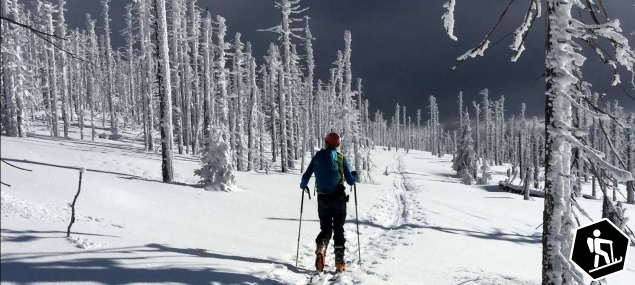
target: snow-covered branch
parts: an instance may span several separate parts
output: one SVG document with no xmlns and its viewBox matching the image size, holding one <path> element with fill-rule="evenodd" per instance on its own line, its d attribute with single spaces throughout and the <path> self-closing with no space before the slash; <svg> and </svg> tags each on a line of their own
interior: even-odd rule
<svg viewBox="0 0 635 285">
<path fill-rule="evenodd" d="M 624 182 L 628 181 L 633 180 L 633 176 L 630 172 L 614 166 L 602 159 L 602 155 L 592 148 L 582 143 L 576 138 L 572 135 L 563 132 L 559 134 L 564 137 L 571 145 L 577 148 L 584 153 L 587 158 L 593 163 L 597 163 L 602 168 L 608 171 L 616 179 L 620 182 Z"/>
<path fill-rule="evenodd" d="M 446 14 L 445 12 L 441 18 L 444 20 L 444 27 L 448 35 L 452 40 L 457 41 L 457 37 L 454 34 L 454 22 L 455 24 L 454 13 L 455 5 L 456 1 L 454 0 L 449 0 L 442 6 L 447 9 Z"/>
<path fill-rule="evenodd" d="M 540 5 L 541 5 L 539 0 L 533 0 L 524 18 L 523 22 L 517 29 L 514 33 L 515 36 L 512 45 L 509 47 L 516 52 L 512 58 L 512 62 L 516 62 L 524 50 L 524 43 L 528 34 L 528 32 L 532 26 L 536 18 L 540 16 Z"/>
</svg>

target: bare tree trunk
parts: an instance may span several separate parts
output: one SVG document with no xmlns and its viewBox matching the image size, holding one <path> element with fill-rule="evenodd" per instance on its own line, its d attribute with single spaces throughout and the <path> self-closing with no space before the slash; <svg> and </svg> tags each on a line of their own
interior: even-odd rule
<svg viewBox="0 0 635 285">
<path fill-rule="evenodd" d="M 633 139 L 634 129 L 626 129 L 626 138 L 627 148 L 626 152 L 627 156 L 627 170 L 635 175 L 635 171 L 634 166 L 635 162 L 633 156 L 634 149 L 633 148 L 634 143 Z M 635 204 L 635 181 L 629 181 L 626 183 L 627 189 L 627 204 Z M 635 116 L 630 116 L 630 125 L 635 127 Z"/>
<path fill-rule="evenodd" d="M 170 68 L 168 50 L 167 22 L 166 15 L 165 0 L 155 0 L 155 9 L 157 15 L 156 22 L 155 33 L 158 51 L 158 66 L 157 70 L 158 92 L 161 99 L 160 103 L 161 115 L 161 124 L 162 168 L 162 177 L 164 182 L 173 182 L 173 155 L 172 146 L 173 142 L 172 135 L 172 106 L 171 97 L 170 74 Z"/>
<path fill-rule="evenodd" d="M 281 172 L 285 173 L 288 172 L 288 156 L 289 152 L 287 149 L 287 141 L 288 143 L 287 134 L 287 124 L 285 108 L 286 109 L 285 91 L 286 87 L 284 84 L 284 72 L 279 69 L 278 74 L 279 105 L 278 103 L 279 110 L 280 124 L 280 133 L 281 131 L 280 140 L 280 147 L 281 161 L 280 159 L 281 167 Z"/>
<path fill-rule="evenodd" d="M 532 182 L 533 172 L 532 174 L 533 170 L 531 167 L 528 167 L 526 172 L 525 183 L 525 187 L 524 200 L 530 200 L 530 186 Z"/>
</svg>

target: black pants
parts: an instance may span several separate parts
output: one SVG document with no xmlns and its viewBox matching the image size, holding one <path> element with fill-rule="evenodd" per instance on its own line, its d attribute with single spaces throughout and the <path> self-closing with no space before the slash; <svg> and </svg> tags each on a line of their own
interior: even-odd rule
<svg viewBox="0 0 635 285">
<path fill-rule="evenodd" d="M 320 221 L 320 227 L 321 231 L 316 238 L 316 243 L 318 244 L 322 243 L 326 245 L 328 244 L 333 234 L 334 245 L 343 247 L 346 240 L 344 236 L 344 226 L 346 215 L 347 198 L 343 189 L 339 189 L 334 192 L 336 193 L 324 194 L 318 194 L 318 214 Z"/>
</svg>

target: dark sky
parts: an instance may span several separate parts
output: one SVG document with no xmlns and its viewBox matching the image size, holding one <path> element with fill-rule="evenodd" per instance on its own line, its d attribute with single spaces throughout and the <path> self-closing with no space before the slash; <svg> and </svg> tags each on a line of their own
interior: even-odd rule
<svg viewBox="0 0 635 285">
<path fill-rule="evenodd" d="M 456 57 L 478 44 L 495 23 L 509 1 L 497 0 L 457 0 L 455 32 L 459 42 L 452 41 L 445 33 L 442 20 L 444 0 L 302 0 L 301 5 L 310 9 L 304 14 L 309 15 L 312 32 L 316 40 L 314 44 L 317 78 L 327 79 L 338 49 L 344 49 L 343 33 L 346 29 L 352 32 L 352 68 L 354 78 L 362 78 L 364 95 L 370 100 L 372 110 L 380 109 L 389 115 L 393 114 L 395 104 L 405 105 L 410 115 L 420 108 L 426 110 L 429 95 L 437 96 L 442 121 L 452 128 L 457 112 L 457 94 L 463 90 L 465 102 L 469 104 L 474 100 L 480 101 L 479 91 L 485 88 L 490 89 L 490 99 L 505 95 L 507 115 L 520 113 L 520 102 L 526 102 L 529 116 L 544 117 L 544 79 L 538 79 L 544 70 L 545 17 L 539 19 L 527 39 L 526 50 L 516 64 L 509 61 L 513 53 L 509 48 L 512 38 L 501 39 L 516 29 L 529 5 L 529 0 L 516 1 L 491 41 L 502 40 L 487 51 L 485 56 L 466 61 L 455 70 L 450 69 L 456 62 Z M 198 0 L 200 8 L 208 6 L 212 14 L 226 17 L 229 37 L 238 32 L 242 32 L 242 40 L 251 42 L 261 64 L 269 43 L 277 41 L 277 34 L 256 31 L 279 24 L 281 17 L 272 0 Z M 611 17 L 620 19 L 631 46 L 635 46 L 635 0 L 610 0 L 604 1 Z M 67 0 L 67 20 L 71 25 L 85 26 L 85 12 L 99 19 L 98 27 L 102 25 L 99 0 Z M 597 57 L 590 55 L 585 65 L 585 77 L 595 83 L 596 90 L 601 92 L 607 89 L 613 70 L 602 66 Z M 114 45 L 124 43 L 117 33 L 125 26 L 123 19 L 124 5 L 132 1 L 112 0 L 111 12 Z M 618 99 L 630 111 L 635 111 L 635 101 L 627 97 L 617 87 L 608 88 L 608 100 Z M 622 80 L 629 89 L 630 74 L 622 72 Z"/>
</svg>

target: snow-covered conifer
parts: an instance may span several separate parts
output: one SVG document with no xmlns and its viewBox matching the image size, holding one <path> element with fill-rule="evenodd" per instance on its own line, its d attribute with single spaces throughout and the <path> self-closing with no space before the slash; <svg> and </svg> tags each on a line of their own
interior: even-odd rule
<svg viewBox="0 0 635 285">
<path fill-rule="evenodd" d="M 492 174 L 493 172 L 489 166 L 487 162 L 487 160 L 483 160 L 483 162 L 481 168 L 481 176 L 478 180 L 478 184 L 480 184 L 485 185 L 490 183 L 492 179 Z"/>
<path fill-rule="evenodd" d="M 462 178 L 467 176 L 469 173 L 470 181 L 476 178 L 477 170 L 477 159 L 476 154 L 473 147 L 473 143 L 471 126 L 471 122 L 469 117 L 469 113 L 466 109 L 464 117 L 463 130 L 461 130 L 461 144 L 458 148 L 458 152 L 455 157 L 453 161 L 453 169 L 459 173 Z"/>
<path fill-rule="evenodd" d="M 224 140 L 221 132 L 215 129 L 211 140 L 207 143 L 207 148 L 204 152 L 202 159 L 202 168 L 195 170 L 195 174 L 202 178 L 200 182 L 205 185 L 205 189 L 209 191 L 230 191 L 234 189 L 236 184 L 233 166 L 231 160 L 231 150 L 229 146 Z"/>
</svg>

